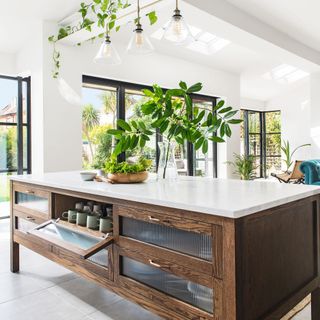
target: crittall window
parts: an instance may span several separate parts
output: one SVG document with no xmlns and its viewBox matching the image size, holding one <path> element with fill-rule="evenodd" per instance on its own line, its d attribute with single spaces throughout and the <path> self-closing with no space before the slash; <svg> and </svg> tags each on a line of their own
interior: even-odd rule
<svg viewBox="0 0 320 320">
<path fill-rule="evenodd" d="M 116 143 L 115 139 L 107 134 L 107 130 L 116 127 L 117 119 L 123 119 L 128 120 L 138 118 L 143 121 L 147 127 L 151 125 L 152 119 L 148 116 L 142 116 L 139 110 L 139 106 L 144 102 L 146 98 L 141 90 L 150 87 L 143 85 L 87 76 L 83 76 L 83 87 L 82 91 L 83 101 L 82 125 L 83 129 L 83 168 L 102 168 L 106 159 L 111 153 Z M 209 147 L 209 151 L 207 155 L 201 154 L 203 152 L 194 150 L 192 144 L 186 142 L 184 146 L 177 145 L 175 154 L 179 175 L 192 175 L 217 177 L 217 144 L 212 142 Z M 159 152 L 157 144 L 162 138 L 160 134 L 155 134 L 148 142 L 143 150 L 143 154 L 148 158 L 153 160 L 153 165 L 152 170 L 156 172 L 159 156 Z M 216 97 L 201 95 L 192 95 L 193 104 L 198 106 L 202 105 L 209 109 L 215 106 L 217 99 Z M 120 156 L 122 160 L 138 155 L 134 152 L 128 152 Z"/>
<path fill-rule="evenodd" d="M 241 126 L 241 137 L 242 153 L 246 155 L 250 155 L 254 157 L 256 169 L 256 178 L 266 178 L 273 172 L 281 170 L 281 111 L 261 111 L 247 110 L 243 109 L 241 112 L 241 116 L 244 121 Z"/>
</svg>

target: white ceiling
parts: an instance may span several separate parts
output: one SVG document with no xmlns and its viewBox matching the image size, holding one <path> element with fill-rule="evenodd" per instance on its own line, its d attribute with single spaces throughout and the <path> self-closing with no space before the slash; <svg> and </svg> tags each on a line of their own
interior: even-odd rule
<svg viewBox="0 0 320 320">
<path fill-rule="evenodd" d="M 264 22 L 287 34 L 291 37 L 310 47 L 320 51 L 320 21 L 319 17 L 320 9 L 320 0 L 310 0 L 306 1 L 300 0 L 226 0 L 244 11 Z"/>
<path fill-rule="evenodd" d="M 71 14 L 77 10 L 79 6 L 80 0 L 8 0 L 0 0 L 0 52 L 7 53 L 14 53 L 24 46 L 24 45 L 32 35 L 33 30 L 38 26 L 38 22 L 42 20 L 58 21 Z"/>
<path fill-rule="evenodd" d="M 280 64 L 288 63 L 308 72 L 314 72 L 314 65 L 292 54 L 256 38 L 251 37 L 248 33 L 189 4 L 181 2 L 182 12 L 189 24 L 217 35 L 232 42 L 222 50 L 212 55 L 202 55 L 182 47 L 172 45 L 172 43 L 166 41 L 152 40 L 157 51 L 164 54 L 170 55 L 214 68 L 231 72 L 241 74 L 241 94 L 245 97 L 266 101 L 285 90 L 288 86 L 274 81 L 263 79 L 262 75 Z M 16 53 L 30 38 L 34 29 L 38 27 L 41 20 L 59 21 L 73 14 L 79 7 L 81 0 L 30 0 L 26 1 L 16 0 L 0 0 L 0 52 L 9 53 Z M 222 0 L 228 1 L 242 10 L 256 17 L 260 20 L 275 27 L 302 42 L 320 51 L 320 23 L 317 16 L 320 11 L 320 0 L 309 0 L 308 4 L 299 0 Z M 164 0 L 162 5 L 158 12 L 159 20 L 157 24 L 151 27 L 145 22 L 145 31 L 150 35 L 164 24 L 171 16 L 174 4 L 173 0 Z M 123 28 L 114 38 L 118 41 L 127 43 L 132 33 L 132 24 Z"/>
</svg>

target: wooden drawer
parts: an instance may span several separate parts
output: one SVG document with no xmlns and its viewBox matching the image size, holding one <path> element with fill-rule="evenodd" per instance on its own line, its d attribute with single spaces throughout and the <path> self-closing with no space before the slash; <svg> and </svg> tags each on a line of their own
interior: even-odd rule
<svg viewBox="0 0 320 320">
<path fill-rule="evenodd" d="M 194 258 L 194 264 L 198 266 L 198 270 L 202 270 L 206 273 L 221 279 L 222 271 L 222 227 L 219 225 L 213 225 L 187 218 L 183 218 L 162 214 L 156 212 L 145 210 L 138 210 L 134 208 L 122 206 L 114 206 L 114 229 L 116 237 L 116 242 L 120 247 L 130 245 L 132 250 L 134 250 L 134 241 L 136 244 L 136 249 L 143 244 L 147 244 L 151 246 L 153 251 L 155 247 L 166 249 L 172 260 L 176 260 L 179 263 L 186 260 L 182 257 Z M 144 250 L 149 250 L 146 246 Z"/>
<path fill-rule="evenodd" d="M 14 221 L 14 229 L 23 232 L 27 233 L 29 231 L 33 229 L 44 222 L 45 222 L 45 219 L 23 212 L 20 212 L 16 210 L 13 211 Z"/>
<path fill-rule="evenodd" d="M 73 263 L 78 261 L 78 263 L 87 266 L 91 270 L 96 270 L 97 273 L 109 279 L 113 279 L 113 250 L 112 246 L 113 242 L 113 237 L 110 235 L 105 236 L 95 235 L 71 228 L 68 228 L 66 225 L 57 223 L 56 221 L 50 220 L 38 225 L 33 222 L 28 222 L 36 225 L 31 229 L 27 224 L 28 231 L 19 229 L 19 222 L 24 219 L 15 216 L 15 219 L 20 219 L 22 220 L 16 220 L 18 228 L 15 229 L 15 235 L 19 238 L 23 234 L 25 239 L 40 246 L 44 252 L 49 249 L 50 252 L 62 259 L 69 261 Z"/>
<path fill-rule="evenodd" d="M 179 313 L 184 317 L 190 319 L 221 319 L 222 303 L 222 298 L 221 281 L 206 275 L 196 270 L 173 263 L 157 255 L 146 255 L 145 252 L 136 252 L 116 246 L 116 266 L 118 265 L 116 276 L 116 280 L 120 286 L 135 292 L 140 295 L 142 299 L 150 299 L 155 303 L 159 303 L 167 308 Z"/>
<path fill-rule="evenodd" d="M 36 187 L 25 184 L 21 184 L 13 183 L 13 209 L 22 212 L 26 213 L 32 216 L 48 220 L 51 214 L 51 199 L 50 192 Z"/>
</svg>

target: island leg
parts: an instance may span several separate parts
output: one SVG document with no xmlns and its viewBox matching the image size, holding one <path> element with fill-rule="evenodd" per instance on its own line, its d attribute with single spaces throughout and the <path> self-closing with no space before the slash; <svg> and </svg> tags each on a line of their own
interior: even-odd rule
<svg viewBox="0 0 320 320">
<path fill-rule="evenodd" d="M 311 318 L 312 320 L 316 320 L 320 319 L 320 288 L 318 288 L 312 292 L 311 297 Z"/>
<path fill-rule="evenodd" d="M 14 273 L 19 272 L 20 263 L 19 250 L 19 244 L 13 241 L 11 241 L 10 251 L 10 271 Z"/>
</svg>

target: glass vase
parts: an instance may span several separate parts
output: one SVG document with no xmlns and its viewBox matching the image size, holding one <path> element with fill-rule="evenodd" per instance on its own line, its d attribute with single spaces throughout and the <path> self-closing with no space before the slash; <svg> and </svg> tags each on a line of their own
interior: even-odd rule
<svg viewBox="0 0 320 320">
<path fill-rule="evenodd" d="M 173 142 L 158 142 L 158 145 L 160 150 L 160 154 L 157 175 L 157 180 L 160 181 L 174 181 L 178 179 L 178 175 L 177 168 L 175 160 L 175 143 Z"/>
</svg>

